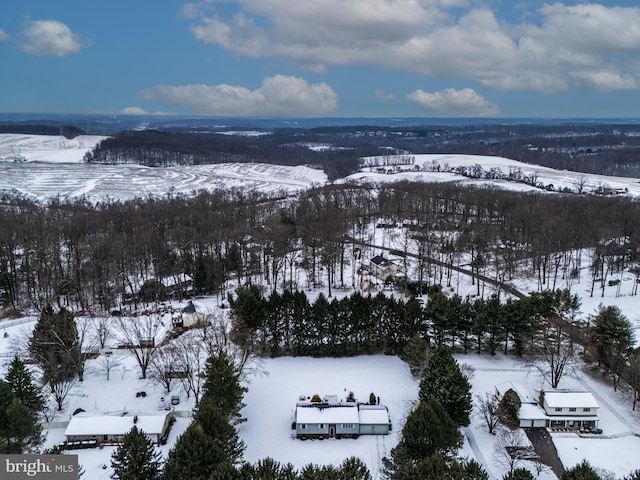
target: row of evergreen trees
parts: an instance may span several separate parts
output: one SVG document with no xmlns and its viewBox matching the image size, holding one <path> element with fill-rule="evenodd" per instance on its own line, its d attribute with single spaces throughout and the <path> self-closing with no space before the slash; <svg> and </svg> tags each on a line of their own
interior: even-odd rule
<svg viewBox="0 0 640 480">
<path fill-rule="evenodd" d="M 274 292 L 266 299 L 257 286 L 240 287 L 229 299 L 234 319 L 234 339 L 243 346 L 259 354 L 270 356 L 296 355 L 323 356 L 344 356 L 375 353 L 400 354 L 411 338 L 418 334 L 438 345 L 461 346 L 465 352 L 472 349 L 493 353 L 503 348 L 505 352 L 510 348 L 520 356 L 530 349 L 535 338 L 534 333 L 542 328 L 543 320 L 555 316 L 570 320 L 580 306 L 577 297 L 564 290 L 539 292 L 515 301 L 508 300 L 504 303 L 495 295 L 487 299 L 455 296 L 449 297 L 439 292 L 432 292 L 424 309 L 414 300 L 405 301 L 384 295 L 364 296 L 357 292 L 348 297 L 329 300 L 321 293 L 312 304 L 303 291 Z"/>
</svg>

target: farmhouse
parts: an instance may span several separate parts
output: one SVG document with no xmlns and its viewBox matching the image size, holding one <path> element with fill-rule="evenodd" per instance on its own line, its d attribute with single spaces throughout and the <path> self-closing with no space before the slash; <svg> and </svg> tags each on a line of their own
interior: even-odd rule
<svg viewBox="0 0 640 480">
<path fill-rule="evenodd" d="M 134 414 L 112 415 L 88 415 L 80 412 L 72 418 L 65 431 L 65 437 L 68 443 L 92 440 L 100 444 L 105 443 L 119 443 L 124 435 L 130 431 L 134 425 L 140 430 L 154 443 L 160 445 L 168 433 L 170 422 L 170 415 L 157 413 L 132 415 Z"/>
<path fill-rule="evenodd" d="M 326 438 L 356 438 L 360 435 L 374 435 L 387 434 L 392 430 L 387 407 L 383 405 L 371 405 L 353 402 L 338 402 L 335 397 L 325 397 L 324 402 L 316 402 L 302 401 L 297 403 L 296 408 L 294 425 L 296 432 L 296 437 L 300 439 L 315 438 L 321 439 Z"/>
</svg>

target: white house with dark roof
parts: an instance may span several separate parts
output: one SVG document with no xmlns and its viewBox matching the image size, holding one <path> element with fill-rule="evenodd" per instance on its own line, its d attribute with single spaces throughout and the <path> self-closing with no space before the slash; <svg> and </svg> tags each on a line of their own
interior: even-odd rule
<svg viewBox="0 0 640 480">
<path fill-rule="evenodd" d="M 393 260 L 386 258 L 381 255 L 377 255 L 370 259 L 369 270 L 376 278 L 385 281 L 390 277 L 394 279 L 403 273 L 403 269 L 401 264 Z"/>
</svg>

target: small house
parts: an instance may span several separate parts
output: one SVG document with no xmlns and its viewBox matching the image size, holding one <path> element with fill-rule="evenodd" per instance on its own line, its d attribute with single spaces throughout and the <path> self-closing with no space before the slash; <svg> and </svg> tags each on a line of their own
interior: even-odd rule
<svg viewBox="0 0 640 480">
<path fill-rule="evenodd" d="M 389 278 L 394 279 L 402 274 L 402 266 L 398 263 L 392 260 L 386 258 L 381 255 L 377 255 L 370 259 L 369 271 L 380 280 L 385 281 Z"/>
<path fill-rule="evenodd" d="M 341 402 L 334 396 L 324 397 L 322 402 L 300 401 L 296 406 L 294 427 L 296 437 L 300 439 L 346 438 L 356 438 L 360 435 L 381 435 L 388 434 L 391 430 L 391 424 L 387 407 L 383 405 L 371 405 L 354 402 Z"/>
<path fill-rule="evenodd" d="M 171 415 L 158 413 L 148 414 L 98 415 L 91 415 L 84 413 L 80 413 L 72 417 L 65 431 L 65 438 L 68 443 L 87 441 L 95 441 L 99 444 L 108 443 L 120 443 L 123 437 L 135 426 L 147 436 L 153 443 L 160 445 L 168 433 Z"/>
</svg>

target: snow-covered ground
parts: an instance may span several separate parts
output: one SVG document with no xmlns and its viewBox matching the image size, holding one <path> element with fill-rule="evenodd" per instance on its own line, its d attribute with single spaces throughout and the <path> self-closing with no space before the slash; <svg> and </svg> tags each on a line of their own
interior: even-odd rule
<svg viewBox="0 0 640 480">
<path fill-rule="evenodd" d="M 450 171 L 459 167 L 471 168 L 475 165 L 480 165 L 485 173 L 493 169 L 498 169 L 506 176 L 511 170 L 518 171 L 523 175 L 530 176 L 534 175 L 539 183 L 546 185 L 552 184 L 557 192 L 566 188 L 576 192 L 580 183 L 584 192 L 591 192 L 600 187 L 623 190 L 628 189 L 626 194 L 634 196 L 640 195 L 640 180 L 636 178 L 616 177 L 561 170 L 521 162 L 503 157 L 459 154 L 419 154 L 411 155 L 415 160 L 413 165 L 398 166 L 402 171 L 390 174 L 377 172 L 376 167 L 368 168 L 364 171 L 346 177 L 343 181 L 361 183 L 385 183 L 402 181 L 427 182 L 460 182 L 464 184 L 491 186 L 517 191 L 541 191 L 540 189 L 526 184 L 503 180 L 490 180 L 469 178 Z"/>
<path fill-rule="evenodd" d="M 86 153 L 92 150 L 99 143 L 108 137 L 91 135 L 81 135 L 71 139 L 60 136 L 14 134 L 0 134 L 0 161 L 14 161 L 60 163 L 81 163 Z"/>
<path fill-rule="evenodd" d="M 211 191 L 232 188 L 241 188 L 268 193 L 278 191 L 294 193 L 326 184 L 327 178 L 322 171 L 302 166 L 293 167 L 261 164 L 227 164 L 150 168 L 137 165 L 89 165 L 81 162 L 85 154 L 106 137 L 92 136 L 80 136 L 70 140 L 59 136 L 0 134 L 0 191 L 17 191 L 29 197 L 44 201 L 56 197 L 85 197 L 93 201 L 112 199 L 128 200 L 133 198 L 162 197 L 172 193 L 190 194 L 199 190 Z M 503 180 L 472 179 L 447 170 L 462 166 L 470 168 L 479 163 L 485 172 L 495 168 L 506 174 L 511 170 L 518 170 L 524 175 L 537 175 L 537 181 L 545 185 L 552 184 L 557 191 L 566 188 L 575 191 L 582 182 L 585 193 L 600 187 L 627 190 L 627 195 L 640 196 L 640 181 L 635 178 L 612 177 L 557 170 L 528 164 L 501 157 L 454 154 L 414 155 L 415 164 L 403 167 L 408 171 L 391 174 L 379 173 L 372 167 L 338 181 L 375 184 L 403 181 L 428 182 L 458 182 L 471 185 L 487 185 L 517 191 L 542 191 L 529 185 Z M 441 171 L 431 171 L 437 164 Z M 16 157 L 23 158 L 22 162 L 14 161 Z"/>
<path fill-rule="evenodd" d="M 350 455 L 359 456 L 376 476 L 381 460 L 397 443 L 404 419 L 417 397 L 417 380 L 411 378 L 405 365 L 397 357 L 375 356 L 335 359 L 290 358 L 264 359 L 261 373 L 250 379 L 243 412 L 247 419 L 238 431 L 247 445 L 245 458 L 252 462 L 267 456 L 299 466 L 312 462 L 337 464 Z M 167 168 L 86 165 L 79 162 L 91 141 L 87 139 L 71 148 L 72 141 L 46 137 L 48 143 L 29 135 L 20 139 L 21 148 L 13 147 L 17 140 L 6 140 L 7 135 L 0 135 L 0 157 L 8 157 L 19 151 L 27 163 L 0 161 L 0 190 L 16 189 L 30 196 L 44 200 L 53 196 L 83 196 L 96 200 L 107 197 L 121 199 L 143 196 L 163 196 L 171 192 L 188 193 L 194 190 L 239 187 L 270 191 L 296 192 L 326 182 L 322 172 L 304 167 L 282 167 L 273 165 L 239 164 Z M 574 434 L 554 433 L 552 437 L 567 468 L 587 458 L 595 466 L 613 471 L 619 478 L 640 466 L 640 461 L 634 454 L 640 446 L 640 415 L 632 412 L 628 398 L 622 392 L 614 392 L 606 380 L 584 373 L 563 379 L 561 387 L 589 389 L 601 405 L 599 413 L 604 434 L 598 438 L 581 438 Z M 298 441 L 291 438 L 291 416 L 297 397 L 316 393 L 345 395 L 350 389 L 360 398 L 366 398 L 373 390 L 389 408 L 394 429 L 392 435 L 351 440 Z M 164 411 L 166 395 L 159 386 L 139 378 L 139 371 L 132 358 L 123 351 L 114 350 L 121 367 L 112 370 L 108 382 L 100 358 L 88 361 L 85 381 L 71 391 L 63 410 L 53 421 L 65 423 L 76 408 L 98 413 L 121 411 Z M 468 354 L 457 359 L 474 367 L 475 373 L 472 380 L 474 394 L 491 391 L 496 384 L 509 380 L 528 385 L 531 389 L 540 388 L 540 379 L 529 368 L 511 357 Z M 584 273 L 581 284 L 575 280 L 558 283 L 557 288 L 569 288 L 581 298 L 581 319 L 595 313 L 599 304 L 619 306 L 640 333 L 637 296 L 630 295 L 633 276 L 623 274 L 621 287 L 606 287 L 602 298 L 599 288 L 590 296 L 588 274 Z M 504 173 L 511 167 L 527 172 L 536 168 L 540 181 L 552 183 L 558 188 L 574 188 L 584 174 L 558 171 L 497 158 L 462 155 L 416 156 L 416 165 L 433 165 L 434 160 L 450 166 L 481 164 L 485 170 L 499 166 Z M 465 430 L 466 440 L 461 453 L 481 462 L 494 478 L 501 478 L 506 468 L 493 460 L 494 438 L 486 432 L 479 417 L 474 416 L 471 425 Z M 389 175 L 369 171 L 349 177 L 349 181 L 396 181 L 400 180 L 481 182 L 447 172 L 414 171 Z M 4 373 L 13 351 L 13 339 L 29 333 L 35 324 L 35 317 L 0 322 L 0 376 Z M 112 446 L 99 450 L 76 451 L 87 472 L 86 478 L 99 480 L 109 478 Z M 614 188 L 627 188 L 630 195 L 640 195 L 639 179 L 617 179 L 587 175 L 589 185 L 598 186 L 605 183 Z M 376 231 L 374 237 L 375 244 L 401 247 L 402 234 Z M 455 272 L 453 282 L 455 291 L 463 296 L 476 291 L 467 276 Z M 181 417 L 173 427 L 168 444 L 160 449 L 165 456 L 177 437 L 188 426 L 188 419 Z M 194 301 L 199 310 L 223 315 L 213 297 Z M 48 429 L 47 446 L 63 440 L 64 427 Z M 511 282 L 522 292 L 537 290 L 536 285 L 524 278 Z M 193 403 L 176 387 L 181 399 L 178 409 L 188 411 Z M 529 189 L 521 184 L 499 182 L 504 188 Z M 546 480 L 555 478 L 547 471 L 539 478 Z M 348 295 L 350 290 L 339 290 L 333 295 Z M 146 397 L 135 396 L 140 391 L 146 391 Z"/>
</svg>

